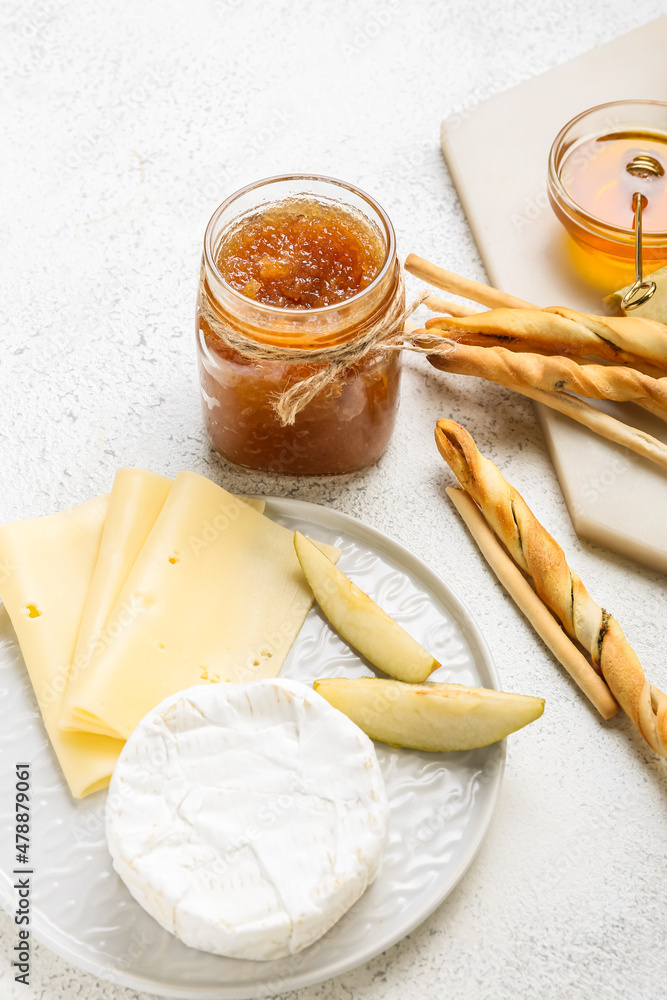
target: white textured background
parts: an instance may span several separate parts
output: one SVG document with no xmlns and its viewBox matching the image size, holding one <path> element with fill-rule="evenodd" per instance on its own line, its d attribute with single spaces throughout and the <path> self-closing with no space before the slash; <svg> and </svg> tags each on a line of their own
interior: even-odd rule
<svg viewBox="0 0 667 1000">
<path fill-rule="evenodd" d="M 560 541 L 591 591 L 618 616 L 654 683 L 667 689 L 665 578 L 581 541 L 573 533 L 530 403 L 497 387 L 433 372 L 422 359 L 408 359 L 398 429 L 385 459 L 367 473 L 330 480 L 303 481 L 256 477 L 229 468 L 212 453 L 202 429 L 194 358 L 193 305 L 204 226 L 216 205 L 239 184 L 285 170 L 321 171 L 357 182 L 381 200 L 395 222 L 402 257 L 412 250 L 477 279 L 485 277 L 437 144 L 440 119 L 454 112 L 473 114 L 478 101 L 667 12 L 666 0 L 609 2 L 341 0 L 138 0 L 1 2 L 2 31 L 1 121 L 4 210 L 1 223 L 0 520 L 46 513 L 108 489 L 116 466 L 135 463 L 169 475 L 186 466 L 209 475 L 231 489 L 287 495 L 331 505 L 390 533 L 444 575 L 483 625 L 506 688 L 547 697 L 544 719 L 510 739 L 507 775 L 489 836 L 471 869 L 445 904 L 410 937 L 371 964 L 336 980 L 289 995 L 300 1000 L 535 1000 L 654 1000 L 664 993 L 667 971 L 665 923 L 667 763 L 653 756 L 623 717 L 602 726 L 490 575 L 443 493 L 451 479 L 431 440 L 434 420 L 447 414 L 464 423 Z M 16 928 L 0 913 L 0 994 L 8 1000 L 133 1000 L 139 995 L 93 979 L 37 945 L 30 988 L 15 984 L 9 964 Z"/>
</svg>

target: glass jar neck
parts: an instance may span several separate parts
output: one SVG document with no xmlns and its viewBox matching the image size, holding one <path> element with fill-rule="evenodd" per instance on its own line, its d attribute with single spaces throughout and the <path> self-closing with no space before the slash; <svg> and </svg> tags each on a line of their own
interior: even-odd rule
<svg viewBox="0 0 667 1000">
<path fill-rule="evenodd" d="M 251 184 L 232 195 L 216 211 L 208 224 L 204 243 L 203 288 L 206 304 L 221 321 L 259 343 L 306 349 L 317 349 L 350 341 L 380 319 L 398 292 L 400 277 L 393 226 L 381 206 L 359 188 L 334 178 L 305 174 L 274 177 Z M 226 235 L 243 220 L 253 218 L 268 207 L 296 197 L 310 199 L 366 218 L 381 238 L 385 255 L 378 273 L 368 286 L 345 300 L 318 308 L 285 308 L 268 305 L 245 296 L 226 281 L 217 265 L 217 253 Z"/>
<path fill-rule="evenodd" d="M 319 309 L 283 309 L 265 306 L 229 288 L 205 259 L 203 291 L 209 306 L 221 321 L 259 343 L 304 349 L 331 346 L 348 342 L 361 334 L 381 317 L 398 292 L 399 280 L 399 266 L 394 253 L 388 267 L 383 267 L 382 275 L 350 300 Z"/>
</svg>

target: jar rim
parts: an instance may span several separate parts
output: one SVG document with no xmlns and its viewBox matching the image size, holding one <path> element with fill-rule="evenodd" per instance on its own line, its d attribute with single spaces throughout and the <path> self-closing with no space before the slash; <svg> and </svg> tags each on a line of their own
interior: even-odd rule
<svg viewBox="0 0 667 1000">
<path fill-rule="evenodd" d="M 560 153 L 568 135 L 574 127 L 589 116 L 606 109 L 620 108 L 647 107 L 655 106 L 667 110 L 667 102 L 644 99 L 629 99 L 606 102 L 587 109 L 575 116 L 564 125 L 555 137 L 550 149 L 548 161 L 548 186 L 550 195 L 564 211 L 571 215 L 575 212 L 579 225 L 583 223 L 594 232 L 617 237 L 616 242 L 626 243 L 635 241 L 633 229 L 620 226 L 595 216 L 572 198 L 561 180 L 558 170 Z M 663 245 L 667 240 L 667 231 L 662 230 L 644 231 L 643 236 L 644 246 Z M 596 133 L 592 132 L 590 138 Z"/>
<path fill-rule="evenodd" d="M 210 218 L 204 234 L 204 256 L 207 270 L 213 273 L 216 279 L 233 298 L 246 305 L 250 302 L 263 315 L 287 318 L 309 316 L 322 316 L 333 315 L 343 306 L 354 304 L 370 294 L 380 285 L 393 265 L 396 255 L 396 240 L 394 228 L 386 211 L 373 197 L 354 184 L 327 175 L 304 173 L 291 173 L 270 176 L 248 184 L 236 190 L 221 203 Z M 238 199 L 255 190 L 285 181 L 299 181 L 322 182 L 349 191 L 368 204 L 379 217 L 384 227 L 386 239 L 386 252 L 383 265 L 370 283 L 354 295 L 339 302 L 310 309 L 274 306 L 251 299 L 235 288 L 225 279 L 216 263 L 213 244 L 213 233 L 220 216 Z"/>
</svg>

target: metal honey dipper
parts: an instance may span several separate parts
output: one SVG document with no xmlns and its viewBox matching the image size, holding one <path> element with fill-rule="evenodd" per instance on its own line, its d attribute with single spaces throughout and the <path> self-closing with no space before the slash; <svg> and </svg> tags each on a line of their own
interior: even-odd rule
<svg viewBox="0 0 667 1000">
<path fill-rule="evenodd" d="M 642 214 L 648 203 L 648 198 L 640 192 L 634 192 L 632 201 L 634 214 L 635 255 L 635 282 L 628 290 L 621 301 L 622 310 L 630 311 L 645 303 L 655 294 L 657 287 L 656 283 L 653 279 L 643 280 L 642 229 Z M 645 179 L 652 177 L 659 177 L 664 175 L 664 168 L 655 157 L 645 154 L 639 154 L 626 164 L 626 171 L 634 177 Z"/>
</svg>

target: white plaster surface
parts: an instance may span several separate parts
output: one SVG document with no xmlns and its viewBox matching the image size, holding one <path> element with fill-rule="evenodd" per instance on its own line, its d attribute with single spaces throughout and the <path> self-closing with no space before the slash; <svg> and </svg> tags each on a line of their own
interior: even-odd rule
<svg viewBox="0 0 667 1000">
<path fill-rule="evenodd" d="M 443 492 L 452 477 L 437 455 L 431 434 L 438 416 L 460 419 L 559 540 L 588 587 L 620 620 L 653 682 L 667 690 L 665 578 L 575 537 L 529 401 L 484 383 L 438 374 L 420 358 L 408 359 L 398 428 L 386 457 L 364 475 L 308 481 L 254 476 L 229 467 L 212 453 L 202 428 L 194 359 L 192 315 L 202 236 L 208 216 L 227 193 L 246 181 L 285 170 L 319 171 L 355 181 L 379 198 L 395 221 L 402 257 L 412 250 L 477 279 L 485 276 L 438 148 L 440 120 L 452 112 L 473 114 L 477 101 L 667 12 L 665 0 L 579 4 L 569 0 L 311 2 L 279 0 L 108 0 L 103 4 L 74 0 L 2 2 L 2 159 L 0 421 L 0 521 L 46 513 L 108 489 L 116 466 L 135 463 L 171 475 L 181 468 L 198 469 L 233 490 L 287 495 L 334 506 L 393 535 L 444 576 L 483 625 L 506 689 L 542 695 L 548 700 L 544 719 L 509 739 L 507 775 L 489 835 L 473 866 L 446 903 L 411 936 L 364 968 L 290 996 L 302 1000 L 591 1000 L 658 1000 L 667 983 L 666 896 L 667 763 L 654 756 L 623 717 L 601 723 L 489 573 Z M 0 994 L 4 1000 L 135 1000 L 140 995 L 96 979 L 36 945 L 30 987 L 14 983 L 10 962 L 17 928 L 0 913 Z M 614 489 L 613 472 L 598 488 Z"/>
</svg>

